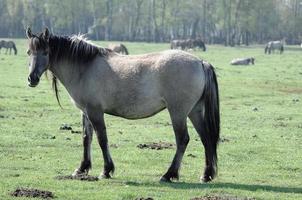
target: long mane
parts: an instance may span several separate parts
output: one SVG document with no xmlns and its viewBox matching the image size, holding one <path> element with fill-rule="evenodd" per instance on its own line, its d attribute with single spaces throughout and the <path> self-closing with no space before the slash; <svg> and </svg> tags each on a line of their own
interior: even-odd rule
<svg viewBox="0 0 302 200">
<path fill-rule="evenodd" d="M 104 48 L 97 46 L 93 44 L 89 41 L 82 35 L 62 36 L 58 36 L 54 35 L 49 38 L 49 42 L 50 54 L 51 62 L 63 60 L 63 59 L 70 62 L 75 63 L 84 63 L 92 61 L 96 56 L 107 56 L 110 51 L 109 49 Z"/>
</svg>

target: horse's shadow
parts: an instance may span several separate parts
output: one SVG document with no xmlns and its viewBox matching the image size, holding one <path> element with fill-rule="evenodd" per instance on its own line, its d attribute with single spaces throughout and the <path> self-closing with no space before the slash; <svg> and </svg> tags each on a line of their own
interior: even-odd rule
<svg viewBox="0 0 302 200">
<path fill-rule="evenodd" d="M 270 192 L 291 193 L 302 194 L 302 188 L 296 187 L 283 187 L 279 186 L 263 185 L 257 185 L 259 184 L 251 185 L 245 184 L 231 183 L 225 182 L 227 183 L 217 182 L 204 184 L 200 183 L 187 183 L 183 182 L 165 183 L 155 184 L 157 183 L 143 182 L 134 182 L 130 181 L 125 183 L 128 185 L 139 186 L 155 186 L 166 187 L 170 187 L 178 189 L 226 189 L 228 188 L 233 189 L 251 191 L 261 190 Z"/>
</svg>

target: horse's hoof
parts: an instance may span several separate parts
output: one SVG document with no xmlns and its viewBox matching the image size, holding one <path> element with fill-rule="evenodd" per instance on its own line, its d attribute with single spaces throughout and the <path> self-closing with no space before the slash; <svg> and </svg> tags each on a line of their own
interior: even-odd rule
<svg viewBox="0 0 302 200">
<path fill-rule="evenodd" d="M 205 176 L 200 179 L 202 181 L 200 182 L 206 183 L 212 181 L 212 177 L 210 176 Z"/>
<path fill-rule="evenodd" d="M 110 179 L 113 178 L 109 175 L 111 174 L 105 175 L 107 174 L 102 174 L 97 178 L 102 179 Z"/>
<path fill-rule="evenodd" d="M 173 182 L 169 179 L 163 176 L 160 178 L 160 182 L 170 183 Z"/>
<path fill-rule="evenodd" d="M 72 173 L 72 177 L 83 176 L 87 176 L 88 174 L 88 170 L 82 171 L 79 169 L 74 169 L 76 170 Z"/>
</svg>

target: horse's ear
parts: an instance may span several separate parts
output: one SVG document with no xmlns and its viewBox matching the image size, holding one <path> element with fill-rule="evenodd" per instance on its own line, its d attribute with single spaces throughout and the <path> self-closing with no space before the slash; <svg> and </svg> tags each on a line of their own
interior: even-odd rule
<svg viewBox="0 0 302 200">
<path fill-rule="evenodd" d="M 48 41 L 50 36 L 50 33 L 48 28 L 45 28 L 44 32 L 43 33 L 44 39 Z"/>
<path fill-rule="evenodd" d="M 31 29 L 28 27 L 26 31 L 26 34 L 29 39 L 33 37 L 33 35 Z"/>
</svg>

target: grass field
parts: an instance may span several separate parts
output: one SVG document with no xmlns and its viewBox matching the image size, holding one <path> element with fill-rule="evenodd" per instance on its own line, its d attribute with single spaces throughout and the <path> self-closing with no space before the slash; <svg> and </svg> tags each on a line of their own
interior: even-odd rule
<svg viewBox="0 0 302 200">
<path fill-rule="evenodd" d="M 222 141 L 219 146 L 219 174 L 212 183 L 204 184 L 199 182 L 199 178 L 203 171 L 204 163 L 204 150 L 193 127 L 189 123 L 189 130 L 191 139 L 184 157 L 179 182 L 168 184 L 160 183 L 159 178 L 166 171 L 172 160 L 175 149 L 154 150 L 137 148 L 137 144 L 162 141 L 174 143 L 174 138 L 167 110 L 149 119 L 131 121 L 106 115 L 106 121 L 110 144 L 114 144 L 111 151 L 116 167 L 113 179 L 94 182 L 54 179 L 59 175 L 69 175 L 80 163 L 82 154 L 81 135 L 58 129 L 64 122 L 71 125 L 73 130 L 81 131 L 80 112 L 72 105 L 64 88 L 60 87 L 63 110 L 57 105 L 50 82 L 44 78 L 37 88 L 28 88 L 27 83 L 28 63 L 25 40 L 16 40 L 19 51 L 18 56 L 0 54 L 0 199 L 15 199 L 9 195 L 18 187 L 35 188 L 52 191 L 57 199 L 103 199 L 131 199 L 151 197 L 157 200 L 182 199 L 186 200 L 207 195 L 262 199 L 302 199 L 302 51 L 297 47 L 285 48 L 285 54 L 265 55 L 262 46 L 230 48 L 219 46 L 208 46 L 208 52 L 194 51 L 195 55 L 208 61 L 215 66 L 219 81 L 221 105 L 221 135 Z M 169 48 L 169 44 L 125 43 L 131 54 L 136 54 L 163 50 Z M 102 169 L 101 152 L 94 137 L 93 146 L 93 167 L 90 175 L 98 175 Z M 256 59 L 254 66 L 229 66 L 230 59 L 253 55 Z M 101 45 L 106 46 L 105 42 L 100 42 Z M 196 157 L 188 156 L 190 153 Z"/>
</svg>

